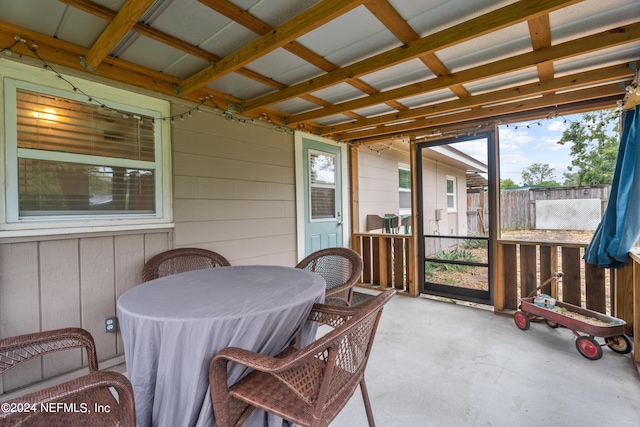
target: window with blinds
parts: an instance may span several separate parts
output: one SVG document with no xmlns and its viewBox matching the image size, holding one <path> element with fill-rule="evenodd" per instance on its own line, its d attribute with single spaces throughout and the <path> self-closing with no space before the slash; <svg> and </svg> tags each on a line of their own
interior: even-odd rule
<svg viewBox="0 0 640 427">
<path fill-rule="evenodd" d="M 16 88 L 17 171 L 19 219 L 48 216 L 126 216 L 156 214 L 156 140 L 154 121 L 152 117 L 115 111 L 93 104 Z"/>
</svg>

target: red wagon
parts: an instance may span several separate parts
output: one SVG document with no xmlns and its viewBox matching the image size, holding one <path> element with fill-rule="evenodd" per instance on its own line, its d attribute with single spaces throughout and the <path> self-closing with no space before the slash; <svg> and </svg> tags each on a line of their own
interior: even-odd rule
<svg viewBox="0 0 640 427">
<path fill-rule="evenodd" d="M 531 320 L 536 317 L 544 319 L 548 326 L 555 328 L 563 326 L 571 330 L 577 337 L 575 343 L 578 351 L 585 357 L 592 360 L 599 360 L 602 356 L 602 345 L 594 337 L 604 337 L 605 344 L 613 351 L 620 354 L 626 354 L 632 351 L 632 343 L 624 333 L 625 321 L 614 317 L 566 303 L 557 301 L 553 306 L 535 304 L 535 296 L 542 287 L 563 275 L 557 272 L 527 297 L 521 299 L 520 310 L 513 315 L 516 326 L 522 330 L 529 329 Z"/>
</svg>

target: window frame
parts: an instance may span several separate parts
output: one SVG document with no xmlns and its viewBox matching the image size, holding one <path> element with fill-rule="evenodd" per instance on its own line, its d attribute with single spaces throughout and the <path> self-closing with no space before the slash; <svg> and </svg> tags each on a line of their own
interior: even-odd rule
<svg viewBox="0 0 640 427">
<path fill-rule="evenodd" d="M 457 211 L 457 182 L 456 177 L 452 176 L 446 176 L 446 188 L 445 186 L 446 194 L 446 198 L 447 212 L 452 213 Z M 451 181 L 453 184 L 453 191 L 451 194 L 448 190 L 448 183 Z M 453 205 L 451 208 L 449 205 L 449 196 L 452 196 Z"/>
<path fill-rule="evenodd" d="M 161 119 L 170 115 L 170 102 L 113 87 L 68 76 L 63 76 L 75 86 L 83 89 L 76 92 L 67 84 L 52 73 L 34 72 L 30 67 L 19 64 L 14 67 L 0 71 L 0 76 L 4 98 L 2 115 L 5 125 L 4 131 L 0 132 L 3 144 L 1 167 L 3 168 L 2 203 L 0 227 L 0 237 L 20 236 L 26 234 L 59 234 L 76 232 L 130 230 L 128 229 L 165 227 L 172 221 L 170 143 L 170 122 Z M 145 115 L 153 118 L 155 151 L 152 165 L 154 169 L 155 213 L 114 213 L 99 215 L 45 215 L 20 217 L 18 199 L 18 157 L 70 162 L 79 155 L 72 155 L 68 157 L 63 153 L 18 148 L 17 133 L 17 107 L 16 92 L 21 89 L 80 102 L 87 102 L 87 97 L 82 92 L 89 94 L 110 108 L 133 115 Z M 86 156 L 95 159 L 110 159 L 109 163 L 114 163 L 114 159 L 97 156 Z M 145 163 L 137 161 L 138 166 Z M 128 159 L 125 163 L 132 164 Z"/>
<path fill-rule="evenodd" d="M 407 171 L 409 174 L 410 183 L 409 188 L 402 188 L 400 185 L 400 180 L 398 175 L 398 183 L 399 193 L 409 193 L 409 208 L 405 207 L 403 208 L 400 204 L 400 198 L 399 196 L 398 211 L 399 215 L 406 215 L 412 213 L 411 186 L 411 174 L 410 165 L 400 164 L 398 166 L 398 171 L 403 170 Z"/>
</svg>

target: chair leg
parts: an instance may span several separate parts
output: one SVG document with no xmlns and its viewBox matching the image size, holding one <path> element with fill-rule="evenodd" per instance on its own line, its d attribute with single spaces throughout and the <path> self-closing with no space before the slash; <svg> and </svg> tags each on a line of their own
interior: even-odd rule
<svg viewBox="0 0 640 427">
<path fill-rule="evenodd" d="M 375 422 L 374 420 L 370 402 L 364 378 L 363 377 L 360 383 L 360 386 L 363 398 L 365 408 L 369 425 L 369 427 L 375 427 Z"/>
</svg>

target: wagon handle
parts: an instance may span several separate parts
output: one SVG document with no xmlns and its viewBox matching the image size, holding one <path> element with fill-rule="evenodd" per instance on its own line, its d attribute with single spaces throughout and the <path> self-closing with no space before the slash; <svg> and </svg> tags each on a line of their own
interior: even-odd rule
<svg viewBox="0 0 640 427">
<path fill-rule="evenodd" d="M 564 276 L 563 272 L 557 271 L 559 272 L 552 273 L 550 277 L 527 296 L 529 297 L 533 297 L 540 289 L 548 284 L 553 280 L 556 280 Z"/>
</svg>

